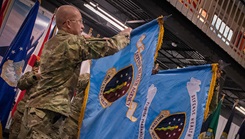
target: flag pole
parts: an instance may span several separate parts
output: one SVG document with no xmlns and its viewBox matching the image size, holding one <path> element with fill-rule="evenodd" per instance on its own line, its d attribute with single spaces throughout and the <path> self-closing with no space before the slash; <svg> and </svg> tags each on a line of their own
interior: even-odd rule
<svg viewBox="0 0 245 139">
<path fill-rule="evenodd" d="M 227 94 L 223 94 L 221 100 L 223 101 L 226 95 Z"/>
</svg>

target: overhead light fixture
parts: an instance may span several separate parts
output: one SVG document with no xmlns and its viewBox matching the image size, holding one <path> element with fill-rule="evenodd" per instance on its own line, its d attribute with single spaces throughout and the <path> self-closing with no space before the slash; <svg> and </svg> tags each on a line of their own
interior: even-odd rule
<svg viewBox="0 0 245 139">
<path fill-rule="evenodd" d="M 184 59 L 188 61 L 201 62 L 205 62 L 205 60 L 201 59 Z"/>
<path fill-rule="evenodd" d="M 241 106 L 239 106 L 241 110 L 243 110 L 245 113 L 245 108 L 244 108 Z"/>
<path fill-rule="evenodd" d="M 94 3 L 90 2 L 90 4 L 94 7 L 95 7 L 101 12 L 107 16 L 115 21 L 120 25 L 125 28 L 129 28 L 126 26 L 122 23 L 116 19 L 108 13 L 104 11 L 104 10 L 100 8 L 96 5 Z"/>
<path fill-rule="evenodd" d="M 122 23 L 116 19 L 108 13 L 103 10 L 93 3 L 91 2 L 88 4 L 85 3 L 84 6 L 91 10 L 93 12 L 98 15 L 104 19 L 108 22 L 110 23 L 117 28 L 122 31 L 123 30 L 126 28 L 129 28 Z"/>
<path fill-rule="evenodd" d="M 243 107 L 239 106 L 240 107 L 236 106 L 235 109 L 236 109 L 240 112 L 245 115 L 245 110 L 244 112 L 245 109 Z"/>
<path fill-rule="evenodd" d="M 127 23 L 131 23 L 129 24 L 134 23 L 145 23 L 147 21 L 143 20 L 129 20 L 127 21 L 125 22 Z"/>
<path fill-rule="evenodd" d="M 171 44 L 173 47 L 177 47 L 179 45 L 177 43 L 173 42 L 171 42 Z"/>
</svg>

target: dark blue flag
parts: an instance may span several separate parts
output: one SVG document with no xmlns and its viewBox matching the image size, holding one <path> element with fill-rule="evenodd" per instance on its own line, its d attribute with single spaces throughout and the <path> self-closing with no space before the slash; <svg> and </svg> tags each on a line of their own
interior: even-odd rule
<svg viewBox="0 0 245 139">
<path fill-rule="evenodd" d="M 5 126 L 8 118 L 8 116 L 13 105 L 14 100 L 16 93 L 16 88 L 17 82 L 21 75 L 22 71 L 25 61 L 27 51 L 27 47 L 30 41 L 30 39 L 37 15 L 39 7 L 39 2 L 38 0 L 28 14 L 21 26 L 16 36 L 10 45 L 9 49 L 2 61 L 0 65 L 0 120 L 4 129 Z"/>
<path fill-rule="evenodd" d="M 245 119 L 244 119 L 239 129 L 237 134 L 236 135 L 235 139 L 244 139 L 245 137 Z"/>
<path fill-rule="evenodd" d="M 0 64 L 1 62 L 1 61 L 7 51 L 9 47 L 10 46 L 0 46 L 0 57 L 2 57 L 0 60 Z"/>
<path fill-rule="evenodd" d="M 235 113 L 235 108 L 237 104 L 236 102 L 233 106 L 231 113 L 226 124 L 221 136 L 220 139 L 227 139 L 228 138 L 228 134 L 230 130 L 232 123 Z"/>
</svg>

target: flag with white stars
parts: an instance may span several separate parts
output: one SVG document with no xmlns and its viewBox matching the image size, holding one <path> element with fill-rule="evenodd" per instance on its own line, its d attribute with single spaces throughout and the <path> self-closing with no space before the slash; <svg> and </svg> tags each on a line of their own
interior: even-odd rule
<svg viewBox="0 0 245 139">
<path fill-rule="evenodd" d="M 80 138 L 93 139 L 103 138 L 104 139 L 112 138 L 121 139 L 126 139 L 135 138 L 137 135 L 139 122 L 144 103 L 146 99 L 143 95 L 147 93 L 148 86 L 148 82 L 150 78 L 154 64 L 154 57 L 159 47 L 160 49 L 163 35 L 163 18 L 161 17 L 133 30 L 131 34 L 131 40 L 129 45 L 120 51 L 113 55 L 96 60 L 92 60 L 89 92 L 86 92 L 85 95 L 83 107 L 86 110 L 81 112 L 80 123 L 81 121 Z"/>
<path fill-rule="evenodd" d="M 18 79 L 20 78 L 25 61 L 27 51 L 27 47 L 30 41 L 31 36 L 34 25 L 37 15 L 39 7 L 39 1 L 37 1 L 28 14 L 21 26 L 17 34 L 13 40 L 9 47 L 9 49 L 6 54 L 3 58 L 0 64 L 0 120 L 3 126 L 4 127 L 5 127 L 8 117 L 8 116 L 13 105 L 14 100 L 16 93 L 16 87 Z"/>
<path fill-rule="evenodd" d="M 149 106 L 145 104 L 144 110 L 146 114 L 142 115 L 140 124 L 139 135 L 138 137 L 141 139 L 151 139 L 149 138 L 158 139 L 197 139 L 200 132 L 204 116 L 204 112 L 207 101 L 208 96 L 211 92 L 214 85 L 211 81 L 215 80 L 216 76 L 213 74 L 217 72 L 213 69 L 217 69 L 217 64 L 208 65 L 194 66 L 189 67 L 180 69 L 174 69 L 163 71 L 159 71 L 159 73 L 151 77 L 149 84 L 153 86 L 155 90 L 155 94 L 148 92 L 148 96 L 154 97 L 151 102 Z"/>
</svg>

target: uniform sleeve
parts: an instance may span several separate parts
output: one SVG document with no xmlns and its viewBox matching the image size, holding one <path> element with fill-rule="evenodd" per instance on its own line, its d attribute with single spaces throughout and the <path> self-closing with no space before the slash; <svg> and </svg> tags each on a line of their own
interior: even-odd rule
<svg viewBox="0 0 245 139">
<path fill-rule="evenodd" d="M 91 59 L 95 59 L 106 56 L 111 55 L 117 52 L 122 49 L 128 45 L 130 41 L 129 39 L 129 35 L 127 34 L 119 34 L 111 38 L 98 38 L 84 39 L 84 41 L 81 41 L 80 47 L 81 45 L 81 48 L 82 46 L 80 55 L 82 56 L 83 60 Z"/>
<path fill-rule="evenodd" d="M 18 81 L 17 86 L 20 90 L 25 90 L 31 88 L 34 83 L 36 82 L 35 75 L 34 76 L 33 72 L 28 72 L 23 75 L 21 77 Z"/>
<path fill-rule="evenodd" d="M 77 86 L 77 89 L 79 93 L 85 90 L 87 86 L 90 79 L 90 74 L 88 73 L 83 73 L 85 74 L 80 75 Z"/>
</svg>

